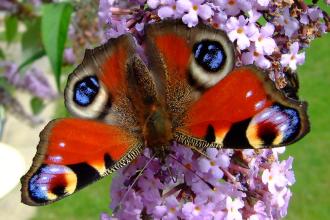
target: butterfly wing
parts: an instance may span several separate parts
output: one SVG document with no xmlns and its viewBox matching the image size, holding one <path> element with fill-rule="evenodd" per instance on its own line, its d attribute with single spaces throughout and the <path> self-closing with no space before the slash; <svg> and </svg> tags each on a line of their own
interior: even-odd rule
<svg viewBox="0 0 330 220">
<path fill-rule="evenodd" d="M 143 123 L 142 97 L 146 94 L 154 94 L 152 83 L 139 87 L 142 81 L 149 81 L 148 72 L 144 64 L 136 54 L 135 44 L 131 36 L 126 35 L 112 40 L 105 44 L 92 50 L 87 50 L 84 60 L 74 71 L 70 76 L 65 91 L 65 103 L 70 112 L 78 118 L 56 120 L 49 123 L 40 135 L 40 142 L 31 169 L 22 179 L 22 202 L 31 205 L 43 205 L 51 203 L 69 195 L 91 183 L 127 164 L 135 158 L 142 151 L 143 145 L 141 122 Z"/>
<path fill-rule="evenodd" d="M 262 148 L 282 146 L 290 144 L 302 138 L 309 130 L 309 126 L 308 117 L 306 111 L 307 103 L 288 98 L 274 86 L 274 83 L 268 78 L 267 74 L 253 66 L 246 66 L 234 70 L 216 85 L 202 95 L 200 99 L 191 105 L 185 118 L 184 125 L 176 130 L 182 134 L 179 140 L 186 142 L 190 140 L 186 135 L 202 139 L 209 143 L 214 142 L 226 148 Z"/>
<path fill-rule="evenodd" d="M 235 59 L 233 46 L 225 33 L 201 24 L 192 30 L 178 22 L 165 22 L 155 25 L 151 25 L 147 30 L 146 51 L 151 54 L 150 65 L 151 70 L 158 78 L 164 78 L 162 88 L 167 105 L 167 109 L 171 112 L 172 120 L 176 132 L 175 137 L 177 141 L 186 145 L 203 149 L 208 146 L 232 148 L 259 148 L 280 146 L 292 143 L 304 136 L 309 130 L 309 124 L 306 112 L 306 103 L 288 98 L 275 88 L 273 83 L 264 72 L 253 66 L 244 67 L 237 69 L 233 69 Z"/>
<path fill-rule="evenodd" d="M 129 98 L 129 87 L 127 79 L 129 72 L 129 67 L 136 54 L 135 43 L 130 35 L 124 35 L 118 38 L 109 40 L 107 43 L 91 50 L 86 50 L 84 59 L 80 65 L 70 74 L 65 91 L 65 103 L 68 110 L 75 116 L 83 118 L 101 120 L 110 124 L 119 124 L 127 128 L 137 127 L 137 120 L 131 100 Z"/>
<path fill-rule="evenodd" d="M 163 99 L 165 108 L 171 115 L 172 123 L 174 128 L 179 126 L 183 123 L 182 119 L 186 112 L 188 106 L 199 98 L 202 93 L 224 78 L 233 67 L 234 63 L 232 58 L 234 55 L 234 51 L 233 47 L 225 33 L 201 24 L 193 28 L 189 28 L 180 22 L 176 21 L 167 21 L 151 25 L 146 28 L 145 50 L 148 57 L 149 67 L 155 78 L 158 83 L 159 93 Z M 207 65 L 201 65 L 203 60 L 202 55 L 204 54 L 207 47 L 211 47 L 212 53 L 207 59 Z M 204 68 L 209 70 L 205 72 Z"/>
<path fill-rule="evenodd" d="M 25 204 L 32 205 L 45 205 L 63 198 L 72 194 L 78 190 L 108 174 L 124 166 L 140 154 L 143 145 L 131 134 L 119 127 L 109 125 L 92 120 L 84 119 L 72 119 L 60 119 L 50 122 L 40 134 L 40 142 L 37 149 L 38 151 L 33 161 L 33 165 L 28 172 L 22 179 L 22 200 Z"/>
</svg>

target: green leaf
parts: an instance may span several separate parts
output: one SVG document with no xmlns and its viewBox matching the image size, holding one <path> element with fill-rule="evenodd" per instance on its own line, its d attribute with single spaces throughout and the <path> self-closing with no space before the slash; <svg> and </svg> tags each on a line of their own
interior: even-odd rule
<svg viewBox="0 0 330 220">
<path fill-rule="evenodd" d="M 61 69 L 62 65 L 64 48 L 67 37 L 68 28 L 70 21 L 71 15 L 73 8 L 70 3 L 62 2 L 64 3 L 59 3 L 47 4 L 43 6 L 42 11 L 42 21 L 41 23 L 42 41 L 46 51 L 47 56 L 49 57 L 50 61 L 55 77 L 58 89 L 60 90 L 60 85 Z"/>
<path fill-rule="evenodd" d="M 36 115 L 40 113 L 41 113 L 41 111 L 45 108 L 45 104 L 44 104 L 43 100 L 37 97 L 35 97 L 31 99 L 30 104 L 33 114 Z"/>
<path fill-rule="evenodd" d="M 4 60 L 6 57 L 1 47 L 0 49 L 0 60 Z"/>
<path fill-rule="evenodd" d="M 26 21 L 26 27 L 27 29 L 22 35 L 21 41 L 23 56 L 24 59 L 27 59 L 43 49 L 43 47 L 41 37 L 41 20 L 42 19 L 39 18 L 35 19 L 31 20 L 33 21 Z"/>
<path fill-rule="evenodd" d="M 18 71 L 20 71 L 25 67 L 35 61 L 41 58 L 45 55 L 46 55 L 46 53 L 44 49 L 40 49 L 42 50 L 36 52 L 35 54 L 31 55 L 31 57 L 29 57 L 20 64 L 18 68 Z"/>
<path fill-rule="evenodd" d="M 14 16 L 6 16 L 5 19 L 5 34 L 7 42 L 10 43 L 13 41 L 17 34 L 18 30 L 18 19 Z"/>
<path fill-rule="evenodd" d="M 15 89 L 15 87 L 14 87 L 9 83 L 8 82 L 4 77 L 0 76 L 0 87 L 6 90 L 7 92 L 12 93 Z"/>
</svg>

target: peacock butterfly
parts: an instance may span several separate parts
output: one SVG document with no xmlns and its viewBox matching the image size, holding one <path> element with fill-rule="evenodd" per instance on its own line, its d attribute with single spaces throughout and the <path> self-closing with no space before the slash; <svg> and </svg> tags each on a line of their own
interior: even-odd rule
<svg viewBox="0 0 330 220">
<path fill-rule="evenodd" d="M 144 56 L 139 55 L 133 36 L 129 34 L 110 40 L 105 44 L 92 50 L 87 50 L 83 61 L 69 77 L 65 92 L 65 102 L 68 109 L 76 118 L 57 119 L 50 122 L 41 133 L 36 155 L 29 171 L 22 179 L 22 201 L 29 205 L 45 205 L 66 197 L 89 184 L 128 164 L 138 156 L 144 148 L 149 146 L 160 159 L 168 154 L 171 142 L 176 141 L 203 153 L 208 147 L 225 148 L 269 148 L 291 144 L 303 137 L 310 130 L 306 109 L 306 103 L 288 97 L 276 88 L 265 72 L 252 65 L 234 68 L 235 60 L 234 47 L 224 32 L 202 24 L 190 29 L 178 21 L 166 21 L 149 25 L 146 29 L 143 41 Z"/>
</svg>

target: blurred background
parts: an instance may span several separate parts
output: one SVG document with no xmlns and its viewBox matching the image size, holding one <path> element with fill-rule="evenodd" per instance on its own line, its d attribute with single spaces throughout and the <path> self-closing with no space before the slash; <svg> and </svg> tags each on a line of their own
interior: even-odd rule
<svg viewBox="0 0 330 220">
<path fill-rule="evenodd" d="M 102 211 L 107 212 L 110 201 L 109 192 L 111 177 L 106 178 L 66 199 L 45 207 L 35 208 L 24 205 L 20 203 L 19 179 L 27 170 L 30 166 L 39 140 L 39 133 L 50 119 L 69 116 L 63 104 L 63 89 L 68 75 L 82 59 L 84 49 L 93 47 L 101 43 L 103 33 L 97 21 L 98 0 L 59 2 L 30 0 L 32 1 L 0 0 L 0 7 L 0 219 L 12 219 L 16 220 L 33 219 L 96 219 Z M 311 132 L 302 140 L 288 148 L 283 158 L 287 158 L 290 155 L 294 157 L 294 169 L 297 183 L 292 186 L 293 194 L 288 213 L 287 219 L 329 219 L 330 213 L 330 110 L 330 36 L 326 35 L 321 38 L 313 41 L 310 48 L 306 49 L 306 63 L 298 69 L 300 84 L 299 94 L 301 99 L 309 102 L 308 110 L 312 127 Z M 321 7 L 329 12 L 325 5 L 321 2 Z"/>
</svg>

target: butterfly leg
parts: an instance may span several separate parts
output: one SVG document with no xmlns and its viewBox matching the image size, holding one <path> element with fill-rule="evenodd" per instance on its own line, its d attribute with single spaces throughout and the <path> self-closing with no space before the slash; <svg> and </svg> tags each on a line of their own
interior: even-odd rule
<svg viewBox="0 0 330 220">
<path fill-rule="evenodd" d="M 207 148 L 215 148 L 220 149 L 224 147 L 222 146 L 224 145 L 213 142 L 211 142 L 211 143 L 202 139 L 195 138 L 193 137 L 177 131 L 174 135 L 174 139 L 179 143 L 189 147 L 202 155 L 206 157 L 207 157 L 205 154 Z"/>
</svg>

